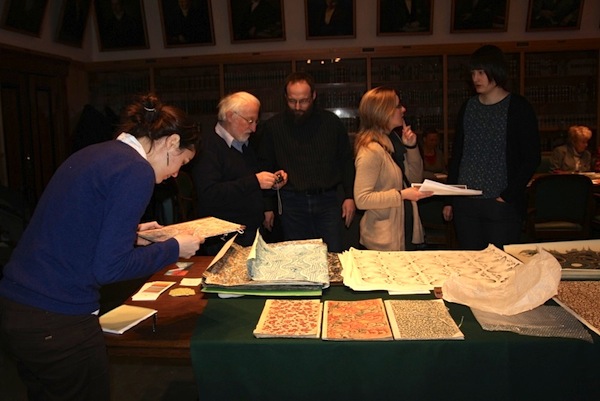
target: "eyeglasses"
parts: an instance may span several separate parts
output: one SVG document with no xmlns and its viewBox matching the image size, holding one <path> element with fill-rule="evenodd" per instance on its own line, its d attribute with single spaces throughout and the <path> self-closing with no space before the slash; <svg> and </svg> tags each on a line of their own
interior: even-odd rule
<svg viewBox="0 0 600 401">
<path fill-rule="evenodd" d="M 254 120 L 255 119 L 249 119 L 243 116 L 236 111 L 232 112 L 237 115 L 247 122 L 250 125 L 254 124 L 258 124 L 259 120 L 258 119 Z"/>
<path fill-rule="evenodd" d="M 294 106 L 298 104 L 302 106 L 304 106 L 310 104 L 312 101 L 312 99 L 310 98 L 296 99 L 287 98 L 287 103 L 290 105 L 294 105 Z"/>
</svg>

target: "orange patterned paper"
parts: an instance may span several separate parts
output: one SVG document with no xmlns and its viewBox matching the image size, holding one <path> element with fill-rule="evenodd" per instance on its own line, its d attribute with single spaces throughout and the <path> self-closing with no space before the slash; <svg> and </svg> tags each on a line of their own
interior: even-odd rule
<svg viewBox="0 0 600 401">
<path fill-rule="evenodd" d="M 385 310 L 383 302 L 381 298 L 357 301 L 325 301 L 325 307 L 323 329 L 323 339 L 328 340 L 392 340 L 393 338 Z"/>
</svg>

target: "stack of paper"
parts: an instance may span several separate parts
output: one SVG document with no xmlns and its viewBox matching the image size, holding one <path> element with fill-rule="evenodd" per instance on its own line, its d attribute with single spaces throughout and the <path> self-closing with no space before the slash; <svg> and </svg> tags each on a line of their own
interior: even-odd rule
<svg viewBox="0 0 600 401">
<path fill-rule="evenodd" d="M 234 243 L 232 238 L 214 259 L 203 275 L 202 291 L 215 293 L 233 295 L 294 296 L 320 296 L 323 288 L 329 287 L 329 258 L 325 244 L 320 240 L 291 241 L 273 244 L 266 244 L 258 234 L 253 247 L 242 247 Z"/>
<path fill-rule="evenodd" d="M 430 192 L 429 191 L 433 192 L 433 195 L 457 196 L 460 195 L 465 196 L 482 195 L 482 190 L 469 189 L 464 185 L 449 185 L 438 182 L 433 180 L 425 179 L 421 184 L 417 183 L 413 183 L 412 186 L 419 188 L 419 191 L 426 192 L 424 191 Z"/>
<path fill-rule="evenodd" d="M 477 280 L 494 285 L 500 285 L 514 275 L 516 267 L 522 265 L 517 259 L 490 244 L 484 251 L 379 251 L 351 249 L 340 256 L 343 269 L 344 284 L 356 291 L 364 291 L 385 290 L 395 294 L 428 293 L 436 287 L 441 287 L 452 274 Z"/>
</svg>

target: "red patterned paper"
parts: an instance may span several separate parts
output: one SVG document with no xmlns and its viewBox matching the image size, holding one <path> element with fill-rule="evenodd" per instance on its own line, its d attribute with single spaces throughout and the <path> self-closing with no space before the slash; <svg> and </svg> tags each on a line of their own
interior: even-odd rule
<svg viewBox="0 0 600 401">
<path fill-rule="evenodd" d="M 262 313 L 256 328 L 253 333 L 258 338 L 276 337 L 291 338 L 319 338 L 321 330 L 322 304 L 319 299 L 288 300 L 281 299 L 267 299 Z"/>
<path fill-rule="evenodd" d="M 383 300 L 379 298 L 374 299 L 355 301 L 325 301 L 324 311 L 323 336 L 323 340 L 393 340 L 392 334 L 385 310 Z"/>
</svg>

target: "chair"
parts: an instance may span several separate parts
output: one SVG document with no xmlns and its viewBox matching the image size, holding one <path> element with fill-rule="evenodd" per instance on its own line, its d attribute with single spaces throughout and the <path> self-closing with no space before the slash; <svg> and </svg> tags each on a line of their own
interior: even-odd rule
<svg viewBox="0 0 600 401">
<path fill-rule="evenodd" d="M 529 239 L 533 242 L 555 241 L 589 239 L 591 235 L 591 223 L 593 208 L 593 183 L 587 176 L 575 174 L 550 174 L 537 177 L 531 185 L 529 196 L 529 205 L 526 228 Z"/>
</svg>

